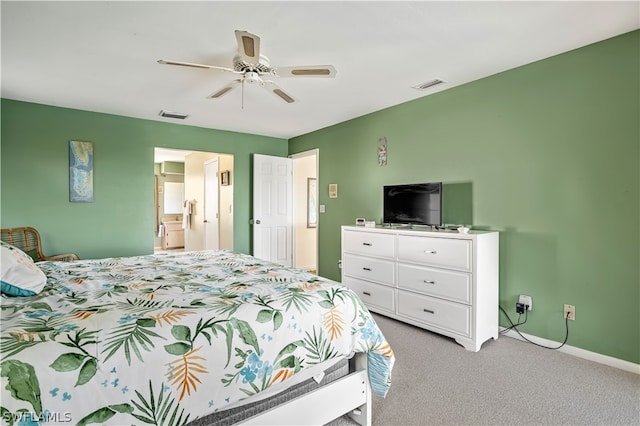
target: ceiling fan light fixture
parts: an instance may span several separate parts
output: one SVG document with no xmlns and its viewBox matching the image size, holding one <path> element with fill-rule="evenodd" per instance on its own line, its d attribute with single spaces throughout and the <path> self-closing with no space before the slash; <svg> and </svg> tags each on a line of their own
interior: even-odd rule
<svg viewBox="0 0 640 426">
<path fill-rule="evenodd" d="M 248 83 L 249 84 L 259 84 L 263 83 L 263 81 L 259 74 L 255 72 L 250 72 L 248 71 L 244 73 L 244 82 Z"/>
<path fill-rule="evenodd" d="M 438 78 L 434 78 L 434 79 L 427 81 L 423 83 L 412 86 L 412 88 L 419 90 L 426 90 L 437 85 L 444 83 L 446 83 L 446 81 Z"/>
<path fill-rule="evenodd" d="M 185 120 L 188 116 L 188 114 L 173 112 L 169 111 L 161 110 L 159 114 L 161 116 L 167 118 L 171 118 Z"/>
</svg>

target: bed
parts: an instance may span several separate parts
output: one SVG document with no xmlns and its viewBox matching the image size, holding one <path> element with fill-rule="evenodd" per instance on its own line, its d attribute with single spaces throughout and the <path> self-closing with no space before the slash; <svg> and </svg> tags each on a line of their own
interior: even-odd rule
<svg viewBox="0 0 640 426">
<path fill-rule="evenodd" d="M 240 424 L 321 424 L 348 412 L 359 424 L 371 423 L 371 393 L 383 398 L 389 389 L 394 359 L 393 351 L 358 296 L 338 283 L 304 272 L 228 251 L 201 251 L 64 262 L 36 262 L 37 267 L 47 278 L 42 289 L 21 297 L 5 296 L 3 284 L 0 349 L 1 411 L 3 421 L 9 424 L 27 420 L 52 424 L 218 424 L 226 413 L 253 407 L 254 413 L 241 417 Z M 275 408 L 260 405 L 293 389 L 302 388 L 307 382 L 318 386 Z M 324 378 L 340 368 L 345 373 L 326 385 Z M 343 369 L 348 359 L 351 367 Z"/>
</svg>

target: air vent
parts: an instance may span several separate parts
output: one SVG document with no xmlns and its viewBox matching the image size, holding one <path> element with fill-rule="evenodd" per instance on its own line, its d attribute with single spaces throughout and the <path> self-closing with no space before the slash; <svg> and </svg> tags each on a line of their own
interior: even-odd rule
<svg viewBox="0 0 640 426">
<path fill-rule="evenodd" d="M 184 119 L 188 117 L 188 115 L 186 114 L 161 110 L 159 114 L 160 116 L 168 118 L 180 119 Z"/>
<path fill-rule="evenodd" d="M 445 80 L 439 79 L 436 78 L 420 84 L 411 87 L 418 90 L 425 90 L 435 86 L 446 82 Z"/>
</svg>

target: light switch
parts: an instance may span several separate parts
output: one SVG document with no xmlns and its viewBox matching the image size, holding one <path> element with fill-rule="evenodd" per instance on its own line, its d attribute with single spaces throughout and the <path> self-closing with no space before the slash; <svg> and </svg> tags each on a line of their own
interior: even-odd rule
<svg viewBox="0 0 640 426">
<path fill-rule="evenodd" d="M 325 213 L 325 205 L 319 205 L 319 212 L 321 213 Z"/>
</svg>

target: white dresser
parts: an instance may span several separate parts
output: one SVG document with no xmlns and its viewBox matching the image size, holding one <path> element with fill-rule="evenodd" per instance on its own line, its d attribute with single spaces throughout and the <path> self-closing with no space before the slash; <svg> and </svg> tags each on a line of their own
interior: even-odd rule
<svg viewBox="0 0 640 426">
<path fill-rule="evenodd" d="M 486 340 L 498 337 L 498 262 L 499 234 L 495 232 L 470 231 L 467 235 L 453 231 L 434 231 L 381 227 L 371 228 L 356 226 L 343 226 L 341 234 L 342 252 L 342 283 L 351 288 L 358 294 L 370 310 L 453 338 L 468 350 L 476 352 Z"/>
</svg>

